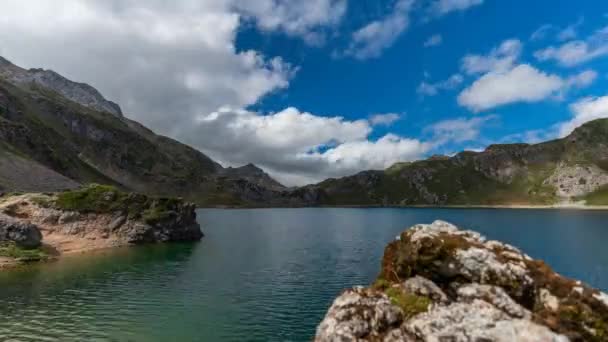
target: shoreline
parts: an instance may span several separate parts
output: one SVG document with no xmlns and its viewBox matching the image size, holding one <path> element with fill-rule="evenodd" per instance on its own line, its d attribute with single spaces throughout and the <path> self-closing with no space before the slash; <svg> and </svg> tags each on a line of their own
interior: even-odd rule
<svg viewBox="0 0 608 342">
<path fill-rule="evenodd" d="M 370 209 L 377 208 L 406 209 L 511 209 L 534 210 L 557 210 L 580 211 L 608 211 L 608 205 L 590 205 L 564 204 L 542 205 L 515 204 L 495 205 L 469 204 L 465 205 L 421 205 L 390 205 L 386 206 L 382 205 L 331 205 L 309 206 L 231 206 L 227 205 L 209 206 L 198 206 L 197 209 L 220 209 L 224 210 L 241 209 L 304 209 L 327 208 L 338 208 L 346 209 L 353 208 Z"/>
</svg>

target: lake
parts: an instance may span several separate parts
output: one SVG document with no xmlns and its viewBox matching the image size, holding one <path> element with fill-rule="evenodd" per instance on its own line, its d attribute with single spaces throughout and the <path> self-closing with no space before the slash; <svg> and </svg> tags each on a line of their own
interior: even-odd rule
<svg viewBox="0 0 608 342">
<path fill-rule="evenodd" d="M 377 274 L 384 246 L 403 230 L 411 225 L 441 219 L 481 232 L 490 238 L 504 241 L 519 247 L 533 257 L 544 259 L 558 272 L 587 282 L 604 290 L 608 290 L 608 212 L 589 211 L 460 209 L 331 209 L 314 209 L 198 210 L 198 217 L 206 236 L 202 242 L 193 244 L 174 244 L 126 248 L 64 258 L 60 261 L 15 271 L 0 272 L 0 340 L 33 341 L 310 341 L 319 322 L 334 298 L 343 288 L 371 283 Z"/>
</svg>

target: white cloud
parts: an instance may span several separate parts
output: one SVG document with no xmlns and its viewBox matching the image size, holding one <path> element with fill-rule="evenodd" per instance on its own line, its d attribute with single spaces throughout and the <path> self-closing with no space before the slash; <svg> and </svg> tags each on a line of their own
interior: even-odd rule
<svg viewBox="0 0 608 342">
<path fill-rule="evenodd" d="M 604 96 L 600 97 L 589 97 L 580 100 L 570 106 L 573 116 L 571 120 L 560 124 L 559 127 L 559 134 L 563 137 L 568 135 L 576 128 L 587 122 L 597 119 L 608 118 L 608 96 Z"/>
<path fill-rule="evenodd" d="M 21 66 L 50 68 L 74 80 L 88 83 L 99 89 L 104 95 L 120 104 L 127 116 L 139 121 L 160 133 L 184 140 L 195 115 L 202 112 L 211 112 L 224 105 L 243 107 L 254 103 L 267 94 L 287 87 L 295 69 L 280 58 L 267 57 L 254 50 L 236 51 L 235 42 L 241 15 L 233 9 L 233 0 L 131 1 L 81 0 L 59 0 L 50 2 L 45 0 L 2 0 L 0 4 L 0 40 L 2 44 L 0 53 Z"/>
<path fill-rule="evenodd" d="M 548 34 L 556 29 L 553 25 L 548 24 L 544 24 L 534 31 L 530 37 L 531 42 L 532 41 L 538 41 L 542 40 L 546 38 Z"/>
<path fill-rule="evenodd" d="M 590 85 L 597 79 L 598 75 L 597 71 L 591 70 L 586 70 L 578 74 L 570 77 L 566 81 L 567 85 L 570 86 L 580 88 L 584 88 Z"/>
<path fill-rule="evenodd" d="M 352 56 L 358 59 L 362 60 L 379 57 L 383 51 L 392 46 L 397 39 L 409 26 L 410 22 L 409 15 L 414 2 L 413 0 L 398 0 L 391 13 L 382 19 L 374 21 L 361 28 L 353 33 L 350 47 L 345 51 L 345 55 Z"/>
<path fill-rule="evenodd" d="M 459 95 L 458 100 L 459 104 L 477 112 L 493 108 L 502 105 L 515 102 L 536 102 L 547 98 L 558 93 L 564 86 L 566 82 L 559 77 L 542 72 L 527 64 L 521 64 L 507 71 L 493 71 L 486 74 L 481 77 Z"/>
<path fill-rule="evenodd" d="M 266 115 L 244 110 L 234 110 L 224 108 L 208 115 L 201 115 L 192 129 L 204 139 L 204 152 L 222 162 L 230 164 L 243 164 L 252 160 L 278 179 L 290 185 L 319 181 L 328 177 L 340 177 L 368 169 L 381 169 L 389 166 L 396 162 L 418 158 L 430 148 L 427 143 L 390 134 L 375 141 L 367 139 L 372 131 L 372 124 L 366 120 L 349 121 L 341 117 L 326 117 L 300 111 L 294 108 L 289 108 L 279 112 Z"/>
<path fill-rule="evenodd" d="M 438 34 L 435 34 L 428 38 L 424 43 L 424 47 L 432 47 L 441 45 L 443 41 L 443 39 L 442 35 Z"/>
<path fill-rule="evenodd" d="M 431 6 L 431 10 L 435 15 L 440 16 L 445 15 L 451 12 L 456 11 L 463 11 L 468 9 L 471 7 L 483 4 L 484 0 L 436 0 Z"/>
<path fill-rule="evenodd" d="M 401 119 L 401 115 L 396 113 L 386 113 L 384 114 L 376 114 L 372 115 L 369 119 L 370 123 L 374 126 L 381 125 L 388 126 Z"/>
<path fill-rule="evenodd" d="M 483 73 L 491 71 L 495 71 L 497 72 L 511 69 L 520 56 L 522 51 L 522 42 L 516 39 L 510 39 L 501 43 L 501 45 L 491 50 L 489 54 L 485 55 L 467 55 L 462 60 L 462 70 L 469 75 Z"/>
<path fill-rule="evenodd" d="M 597 31 L 586 39 L 570 41 L 560 46 L 552 46 L 536 51 L 534 55 L 538 60 L 543 61 L 554 60 L 563 66 L 570 67 L 582 64 L 590 61 L 594 59 L 608 55 L 608 26 Z"/>
<path fill-rule="evenodd" d="M 431 125 L 425 128 L 425 131 L 432 133 L 432 140 L 435 145 L 442 145 L 450 142 L 459 143 L 476 140 L 479 136 L 480 130 L 485 124 L 498 118 L 496 115 L 488 115 L 488 116 L 469 118 L 460 118 L 441 121 Z"/>
<path fill-rule="evenodd" d="M 576 38 L 578 35 L 578 28 L 584 23 L 584 19 L 581 17 L 574 23 L 559 31 L 556 38 L 560 41 L 567 41 Z"/>
<path fill-rule="evenodd" d="M 454 74 L 445 80 L 434 83 L 431 83 L 424 81 L 418 86 L 417 91 L 418 94 L 424 96 L 433 96 L 437 95 L 440 90 L 451 90 L 456 88 L 461 85 L 464 79 L 461 74 Z"/>
<path fill-rule="evenodd" d="M 325 28 L 337 25 L 343 17 L 347 8 L 347 0 L 314 0 L 300 1 L 276 0 L 257 0 L 255 1 L 234 1 L 234 7 L 244 14 L 247 18 L 251 18 L 257 25 L 260 29 L 270 31 L 281 31 L 291 36 L 297 36 L 301 37 L 310 44 L 317 45 L 324 42 L 325 38 L 324 32 Z"/>
</svg>

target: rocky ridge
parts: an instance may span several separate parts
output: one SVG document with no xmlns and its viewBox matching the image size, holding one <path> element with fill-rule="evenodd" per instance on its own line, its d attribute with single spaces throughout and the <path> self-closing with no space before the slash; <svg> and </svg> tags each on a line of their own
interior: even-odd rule
<svg viewBox="0 0 608 342">
<path fill-rule="evenodd" d="M 459 229 L 449 223 L 438 221 L 431 224 L 417 225 L 405 231 L 385 248 L 381 272 L 373 287 L 358 287 L 345 291 L 335 300 L 317 329 L 315 341 L 451 341 L 455 342 L 492 341 L 608 341 L 608 295 L 582 283 L 557 274 L 541 261 L 533 259 L 513 246 L 496 241 L 489 241 L 479 233 Z"/>
<path fill-rule="evenodd" d="M 37 69 L 31 69 L 27 70 L 19 67 L 0 57 L 0 76 L 14 83 L 27 86 L 40 86 L 55 91 L 70 100 L 92 109 L 110 113 L 116 116 L 122 117 L 121 107 L 115 103 L 104 98 L 100 92 L 88 84 L 73 82 L 51 70 Z"/>
</svg>

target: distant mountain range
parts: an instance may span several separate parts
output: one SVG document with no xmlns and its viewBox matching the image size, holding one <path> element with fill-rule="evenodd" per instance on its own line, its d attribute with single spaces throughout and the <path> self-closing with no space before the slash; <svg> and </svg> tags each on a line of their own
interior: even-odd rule
<svg viewBox="0 0 608 342">
<path fill-rule="evenodd" d="M 608 204 L 608 119 L 601 119 L 584 124 L 565 138 L 534 145 L 524 144 L 491 145 L 483 152 L 464 151 L 452 157 L 436 156 L 420 161 L 396 164 L 384 171 L 367 171 L 348 177 L 327 180 L 317 185 L 324 193 L 323 204 L 328 205 L 469 205 L 473 204 L 480 205 L 548 205 L 584 201 L 588 204 Z"/>
<path fill-rule="evenodd" d="M 608 204 L 608 120 L 597 120 L 583 125 L 566 138 L 535 145 L 522 144 L 492 145 L 482 152 L 462 152 L 453 157 L 435 156 L 423 161 L 397 164 L 384 171 L 365 171 L 355 175 L 298 188 L 286 188 L 253 164 L 237 168 L 225 168 L 199 151 L 169 138 L 158 135 L 137 122 L 124 117 L 119 105 L 107 100 L 94 88 L 86 84 L 73 82 L 50 70 L 21 68 L 0 57 L 0 191 L 55 191 L 73 188 L 86 183 L 112 184 L 125 189 L 161 196 L 180 196 L 204 206 L 252 206 L 391 205 L 552 204 L 567 201 L 586 201 L 590 204 Z"/>
</svg>

